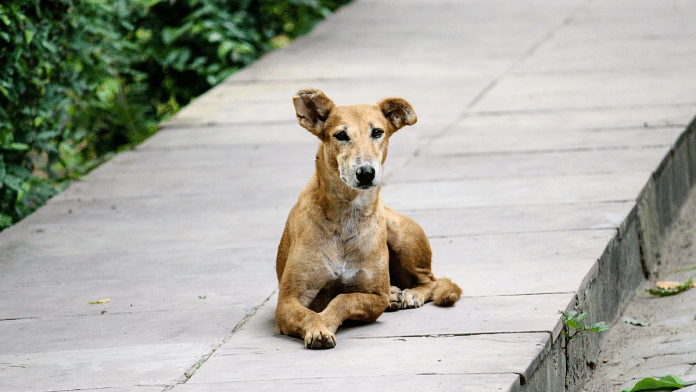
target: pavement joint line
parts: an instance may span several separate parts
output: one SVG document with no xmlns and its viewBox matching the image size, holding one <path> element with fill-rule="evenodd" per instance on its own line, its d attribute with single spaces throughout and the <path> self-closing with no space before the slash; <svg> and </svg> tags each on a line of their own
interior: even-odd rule
<svg viewBox="0 0 696 392">
<path fill-rule="evenodd" d="M 678 352 L 674 352 L 656 353 L 652 355 L 646 356 L 642 356 L 643 359 L 648 360 L 648 359 L 662 357 L 677 356 L 677 357 L 686 355 L 695 352 L 696 350 L 688 350 L 690 351 Z M 693 362 L 687 362 L 684 364 L 692 365 L 696 365 L 696 361 L 691 361 Z"/>
<path fill-rule="evenodd" d="M 199 309 L 191 307 L 193 308 L 162 309 L 157 309 L 141 311 L 119 312 L 109 312 L 90 314 L 69 314 L 63 315 L 41 316 L 35 316 L 1 319 L 0 322 L 10 321 L 37 320 L 63 319 L 70 318 L 82 318 L 101 317 L 117 315 L 129 315 L 146 314 L 169 313 L 184 311 L 195 311 Z M 36 286 L 13 286 L 12 288 L 34 287 Z M 95 311 L 98 307 L 94 307 Z M 228 309 L 226 308 L 221 308 L 222 309 Z"/>
<path fill-rule="evenodd" d="M 629 145 L 611 146 L 599 147 L 583 147 L 571 148 L 549 149 L 521 150 L 495 150 L 480 152 L 451 153 L 447 154 L 442 154 L 437 157 L 445 158 L 475 157 L 482 156 L 504 156 L 527 155 L 561 153 L 569 153 L 595 151 L 607 151 L 630 150 L 655 149 L 671 147 L 671 144 L 646 144 L 644 145 L 631 146 Z"/>
<path fill-rule="evenodd" d="M 617 224 L 609 227 L 585 228 L 577 228 L 558 230 L 549 229 L 549 230 L 514 231 L 507 232 L 505 231 L 500 232 L 482 233 L 459 234 L 453 235 L 429 235 L 428 238 L 433 239 L 461 238 L 497 236 L 518 235 L 548 233 L 567 233 L 592 231 L 614 231 L 619 228 L 620 224 Z"/>
<path fill-rule="evenodd" d="M 315 380 L 340 380 L 338 379 L 352 380 L 356 377 L 353 376 L 318 376 L 314 377 L 296 377 L 274 378 L 271 379 L 267 378 L 262 379 L 258 378 L 249 379 L 234 381 L 240 383 L 258 381 L 292 381 Z M 492 371 L 494 372 L 470 372 L 472 373 L 464 372 L 452 372 L 430 373 L 418 373 L 410 375 L 408 377 L 417 376 L 427 376 L 450 375 L 454 376 L 457 375 L 465 375 L 469 376 L 482 375 L 486 376 L 489 375 L 520 375 L 520 373 L 510 371 L 506 372 L 507 371 L 498 372 Z M 404 377 L 404 374 L 382 374 L 380 375 L 370 376 L 376 378 L 386 378 L 391 379 L 397 377 Z"/>
<path fill-rule="evenodd" d="M 603 172 L 572 173 L 564 173 L 549 175 L 542 174 L 538 175 L 508 175 L 494 178 L 498 180 L 513 179 L 537 179 L 560 178 L 565 178 L 583 176 L 598 176 L 598 177 L 621 173 L 616 171 L 612 172 L 608 171 L 601 171 Z M 430 184 L 450 182 L 456 182 L 454 183 L 473 181 L 481 181 L 490 180 L 492 177 L 482 176 L 468 176 L 466 177 L 461 177 L 425 180 L 404 180 L 384 181 L 382 185 L 386 186 L 390 184 L 417 184 L 421 183 Z"/>
<path fill-rule="evenodd" d="M 222 341 L 214 344 L 209 352 L 205 354 L 188 369 L 184 373 L 175 384 L 166 387 L 162 392 L 166 392 L 170 391 L 178 385 L 187 383 L 195 374 L 213 355 L 216 351 L 230 340 L 257 312 L 263 306 L 277 293 L 278 289 L 276 287 L 272 292 L 263 302 L 250 310 L 245 316 L 232 330 L 232 331 L 225 336 Z"/>
<path fill-rule="evenodd" d="M 606 112 L 630 110 L 660 109 L 673 108 L 693 108 L 696 104 L 695 100 L 690 102 L 668 103 L 622 105 L 587 106 L 567 107 L 559 107 L 511 110 L 470 110 L 466 115 L 477 116 L 496 116 L 519 115 L 528 115 L 549 114 L 567 112 L 565 113 Z"/>
<path fill-rule="evenodd" d="M 490 208 L 503 207 L 507 208 L 514 207 L 535 207 L 558 206 L 579 206 L 609 204 L 619 204 L 637 201 L 633 199 L 619 199 L 617 200 L 608 200 L 581 202 L 564 202 L 546 203 L 512 204 L 488 205 L 485 208 Z M 73 197 L 52 201 L 55 203 L 69 203 L 78 202 L 82 203 L 123 201 L 143 199 L 147 199 L 147 196 L 119 196 L 117 197 L 95 197 L 86 199 L 82 199 L 78 197 Z M 480 209 L 482 206 L 461 206 L 463 207 L 443 208 L 406 208 L 400 209 L 401 212 L 408 213 L 434 211 L 459 211 Z M 187 193 L 176 196 L 183 198 L 202 195 L 202 193 Z M 154 195 L 163 199 L 169 195 L 162 194 Z M 402 182 L 395 182 L 396 185 Z M 204 195 L 212 194 L 209 192 Z M 131 252 L 122 252 L 126 254 Z"/>
<path fill-rule="evenodd" d="M 691 70 L 693 67 L 681 66 L 677 66 L 675 67 L 665 68 L 655 67 L 633 68 L 604 68 L 568 70 L 527 71 L 517 71 L 511 72 L 511 75 L 527 77 L 538 76 L 574 76 L 581 75 L 604 74 L 637 74 L 658 72 L 668 70 L 668 71 L 683 70 Z"/>
<path fill-rule="evenodd" d="M 508 332 L 484 332 L 458 333 L 436 334 L 401 335 L 379 336 L 351 337 L 345 339 L 350 340 L 373 340 L 394 339 L 396 340 L 410 338 L 454 338 L 461 337 L 484 336 L 510 335 L 531 334 L 547 334 L 552 338 L 552 331 L 510 331 Z M 560 315 L 559 320 L 560 322 Z"/>
<path fill-rule="evenodd" d="M 184 123 L 168 123 L 164 122 L 158 130 L 158 132 L 165 131 L 179 131 L 194 128 L 204 128 L 227 127 L 238 127 L 261 126 L 290 125 L 296 124 L 296 121 L 281 120 L 276 121 L 251 121 L 229 122 L 218 122 L 212 121 L 208 122 Z"/>
<path fill-rule="evenodd" d="M 0 322 L 23 321 L 24 320 L 45 319 L 48 317 L 40 317 L 36 316 L 38 317 L 22 317 L 12 318 L 0 319 Z"/>
<path fill-rule="evenodd" d="M 144 200 L 165 199 L 171 197 L 177 197 L 179 198 L 194 197 L 216 195 L 225 195 L 225 191 L 199 191 L 183 192 L 175 194 L 168 193 L 164 191 L 154 192 L 145 195 L 138 195 L 100 196 L 96 196 L 87 198 L 83 198 L 76 196 L 72 196 L 68 195 L 60 197 L 61 194 L 57 195 L 61 198 L 57 200 L 61 202 L 67 201 L 90 202 L 116 200 L 124 202 L 132 200 Z M 86 184 L 91 181 L 78 181 Z M 97 181 L 107 181 L 101 179 Z M 70 214 L 73 212 L 68 212 L 65 214 Z"/>
<path fill-rule="evenodd" d="M 507 204 L 484 206 L 489 208 L 502 207 L 508 208 L 511 207 L 544 207 L 552 205 L 555 206 L 580 206 L 591 205 L 610 204 L 631 203 L 637 201 L 633 199 L 622 199 L 618 200 L 604 200 L 600 201 L 578 202 L 554 203 L 542 203 L 520 204 Z M 445 208 L 410 208 L 400 209 L 400 211 L 413 213 L 414 212 L 441 211 L 454 211 L 473 210 L 480 209 L 482 206 L 463 206 L 465 207 Z"/>
<path fill-rule="evenodd" d="M 619 131 L 623 131 L 627 132 L 639 130 L 648 129 L 659 131 L 663 130 L 664 131 L 676 129 L 681 130 L 689 126 L 686 124 L 669 124 L 651 125 L 647 123 L 644 123 L 643 126 L 634 126 L 636 125 L 628 126 L 599 127 L 591 128 L 583 128 L 579 130 L 582 130 L 600 133 L 603 132 Z"/>
<path fill-rule="evenodd" d="M 301 84 L 324 83 L 328 84 L 333 83 L 354 83 L 359 82 L 361 83 L 373 81 L 380 82 L 394 82 L 413 81 L 413 75 L 387 75 L 373 76 L 368 75 L 353 77 L 349 76 L 343 77 L 335 77 L 331 76 L 312 78 L 276 78 L 260 79 L 256 78 L 252 79 L 233 80 L 229 79 L 221 84 L 224 86 L 238 86 L 261 85 Z M 426 81 L 439 80 L 448 81 L 450 77 L 427 73 L 418 76 L 419 81 Z"/>
<path fill-rule="evenodd" d="M 461 298 L 496 298 L 509 297 L 532 296 L 558 295 L 577 294 L 577 293 L 573 291 L 569 291 L 565 292 L 561 291 L 562 292 L 552 292 L 530 293 L 506 294 L 497 294 L 477 296 L 463 295 L 462 294 Z"/>
<path fill-rule="evenodd" d="M 114 389 L 113 387 L 98 387 L 94 388 L 86 388 L 68 389 L 64 389 L 50 390 L 46 392 L 67 392 L 88 391 L 97 391 L 101 390 L 108 391 Z M 157 385 L 137 385 L 133 387 L 137 387 L 135 388 L 142 387 L 152 386 L 156 387 L 160 386 L 164 386 L 165 385 L 161 385 L 155 384 Z"/>
<path fill-rule="evenodd" d="M 130 150 L 133 153 L 169 152 L 192 151 L 199 150 L 216 151 L 225 151 L 234 148 L 239 148 L 256 149 L 261 146 L 265 147 L 272 146 L 285 146 L 286 149 L 289 146 L 304 146 L 315 145 L 311 139 L 308 141 L 285 141 L 263 142 L 237 142 L 225 144 L 218 144 L 214 145 L 206 144 L 192 144 L 177 146 L 152 146 L 154 147 L 145 146 Z M 116 164 L 122 164 L 124 163 L 118 162 Z"/>
<path fill-rule="evenodd" d="M 394 184 L 423 184 L 446 183 L 455 183 L 475 181 L 486 181 L 491 179 L 485 177 L 469 178 L 462 178 L 455 179 L 409 180 L 395 181 Z M 600 173 L 558 174 L 551 175 L 529 176 L 520 176 L 498 177 L 501 178 L 557 178 L 580 177 L 604 177 L 611 174 L 620 174 L 618 172 L 609 173 L 605 172 Z M 385 181 L 383 185 L 387 186 L 392 183 Z M 648 171 L 644 172 L 648 174 Z"/>
</svg>

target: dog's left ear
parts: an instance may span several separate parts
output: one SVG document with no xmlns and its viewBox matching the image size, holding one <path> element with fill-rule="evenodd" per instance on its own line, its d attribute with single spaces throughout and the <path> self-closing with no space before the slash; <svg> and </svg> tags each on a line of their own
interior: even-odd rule
<svg viewBox="0 0 696 392">
<path fill-rule="evenodd" d="M 412 125 L 416 123 L 417 119 L 416 113 L 408 102 L 401 98 L 384 98 L 377 105 L 381 110 L 384 116 L 387 118 L 394 128 L 393 132 L 394 132 L 407 125 Z"/>
</svg>

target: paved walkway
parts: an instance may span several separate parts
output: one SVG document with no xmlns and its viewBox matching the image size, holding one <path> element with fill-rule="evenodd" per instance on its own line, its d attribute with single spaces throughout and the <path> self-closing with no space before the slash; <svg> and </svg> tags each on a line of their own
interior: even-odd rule
<svg viewBox="0 0 696 392">
<path fill-rule="evenodd" d="M 0 235 L 0 390 L 216 391 L 375 390 L 558 391 L 573 385 L 574 356 L 560 344 L 559 311 L 598 302 L 584 301 L 602 278 L 601 256 L 617 241 L 617 227 L 626 228 L 640 193 L 696 112 L 696 5 L 693 1 L 575 0 L 538 0 L 523 2 L 495 0 L 356 0 L 288 47 L 267 56 L 187 106 L 156 135 L 136 149 L 119 155 L 55 198 L 35 214 Z M 385 96 L 404 96 L 418 113 L 418 124 L 398 132 L 391 141 L 383 197 L 386 204 L 418 220 L 432 239 L 435 274 L 454 278 L 466 295 L 453 309 L 424 308 L 387 314 L 371 325 L 340 330 L 336 349 L 318 352 L 303 349 L 300 341 L 274 333 L 275 252 L 287 213 L 313 170 L 316 139 L 296 123 L 291 98 L 299 88 L 320 88 L 338 104 L 374 102 Z M 633 270 L 641 280 L 638 248 L 626 247 Z M 88 304 L 109 297 L 107 304 Z"/>
</svg>

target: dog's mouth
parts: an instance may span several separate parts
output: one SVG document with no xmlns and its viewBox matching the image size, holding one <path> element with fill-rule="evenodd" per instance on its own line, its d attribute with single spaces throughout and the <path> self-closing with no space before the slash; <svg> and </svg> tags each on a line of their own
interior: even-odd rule
<svg viewBox="0 0 696 392">
<path fill-rule="evenodd" d="M 341 176 L 342 181 L 351 188 L 364 191 L 365 190 L 369 190 L 376 187 L 380 185 L 380 184 L 376 182 L 366 183 L 362 183 L 358 181 L 353 180 L 353 181 L 343 176 Z"/>
<path fill-rule="evenodd" d="M 378 185 L 372 184 L 365 184 L 367 185 L 358 184 L 358 186 L 354 188 L 361 190 L 368 190 L 377 186 Z"/>
</svg>

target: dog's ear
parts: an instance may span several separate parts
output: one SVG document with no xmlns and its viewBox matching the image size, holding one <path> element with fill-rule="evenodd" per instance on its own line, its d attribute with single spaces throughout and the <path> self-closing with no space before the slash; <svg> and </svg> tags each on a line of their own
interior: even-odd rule
<svg viewBox="0 0 696 392">
<path fill-rule="evenodd" d="M 321 138 L 324 125 L 331 111 L 335 105 L 322 91 L 316 90 L 300 90 L 293 98 L 293 102 L 295 107 L 298 123 L 315 135 Z"/>
<path fill-rule="evenodd" d="M 394 132 L 407 125 L 412 125 L 416 123 L 417 119 L 416 113 L 408 102 L 401 98 L 385 98 L 377 104 L 386 118 L 387 118 L 394 128 L 393 132 Z"/>
</svg>

